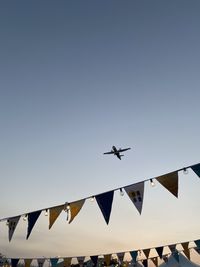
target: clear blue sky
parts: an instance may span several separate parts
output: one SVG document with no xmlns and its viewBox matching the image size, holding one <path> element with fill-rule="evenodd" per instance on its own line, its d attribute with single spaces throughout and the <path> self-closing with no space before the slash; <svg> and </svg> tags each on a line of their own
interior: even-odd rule
<svg viewBox="0 0 200 267">
<path fill-rule="evenodd" d="M 1 200 L 0 205 L 0 218 L 11 216 L 75 200 L 169 172 L 187 165 L 198 163 L 200 147 L 199 143 L 200 129 L 199 123 L 200 105 L 200 52 L 200 2 L 196 0 L 140 1 L 22 1 L 1 1 L 0 6 L 0 153 Z M 96 203 L 87 203 L 71 225 L 65 223 L 65 214 L 61 216 L 49 232 L 46 216 L 39 218 L 28 241 L 25 240 L 27 223 L 21 222 L 10 244 L 8 242 L 6 223 L 1 223 L 0 251 L 10 257 L 20 257 L 87 255 L 131 250 L 200 238 L 199 223 L 200 180 L 190 171 L 189 176 L 180 176 L 180 198 L 177 200 L 159 185 L 153 189 L 146 183 L 143 214 L 139 216 L 136 209 L 125 195 L 122 199 L 116 191 L 109 227 L 106 225 Z M 104 156 L 103 152 L 111 149 L 112 145 L 119 147 L 132 147 L 121 161 L 112 156 Z"/>
</svg>

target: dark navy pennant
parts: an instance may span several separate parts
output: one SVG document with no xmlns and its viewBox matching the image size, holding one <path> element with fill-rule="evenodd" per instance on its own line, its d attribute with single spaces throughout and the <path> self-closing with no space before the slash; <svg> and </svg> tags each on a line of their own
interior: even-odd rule
<svg viewBox="0 0 200 267">
<path fill-rule="evenodd" d="M 111 191 L 95 196 L 96 199 L 100 209 L 101 209 L 101 211 L 107 224 L 109 223 L 110 215 L 112 207 L 113 198 L 114 194 L 114 191 Z"/>
<path fill-rule="evenodd" d="M 26 239 L 28 239 L 33 228 L 37 220 L 41 213 L 41 209 L 40 211 L 36 211 L 28 214 L 28 226 L 27 235 Z"/>
<path fill-rule="evenodd" d="M 200 177 L 200 163 L 192 166 L 191 167 L 191 168 L 196 174 L 197 175 Z"/>
</svg>

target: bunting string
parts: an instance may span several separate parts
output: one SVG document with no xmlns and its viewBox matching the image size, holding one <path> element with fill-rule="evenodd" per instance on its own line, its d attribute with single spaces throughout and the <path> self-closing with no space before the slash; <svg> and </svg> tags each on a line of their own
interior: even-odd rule
<svg viewBox="0 0 200 267">
<path fill-rule="evenodd" d="M 101 193 L 95 195 L 89 196 L 85 198 L 71 202 L 66 202 L 62 204 L 55 206 L 48 207 L 38 210 L 25 213 L 15 216 L 0 219 L 0 222 L 7 221 L 8 229 L 8 238 L 10 242 L 12 238 L 20 218 L 23 217 L 23 220 L 27 220 L 28 222 L 27 234 L 26 239 L 28 239 L 36 222 L 40 215 L 42 211 L 45 211 L 45 215 L 49 215 L 49 230 L 51 228 L 60 214 L 64 210 L 67 214 L 67 220 L 70 224 L 78 214 L 82 208 L 84 204 L 86 199 L 95 199 L 101 211 L 106 223 L 109 224 L 110 215 L 111 213 L 114 194 L 115 191 L 120 190 L 120 194 L 124 194 L 124 190 L 140 214 L 142 213 L 143 202 L 144 194 L 144 188 L 145 182 L 149 182 L 152 184 L 154 179 L 156 180 L 172 194 L 178 199 L 178 172 L 182 171 L 187 172 L 187 168 L 191 168 L 198 177 L 200 177 L 200 163 L 189 166 L 184 167 L 175 171 L 159 176 L 151 178 L 138 182 L 128 185 L 117 188 Z M 144 252 L 148 255 L 148 250 Z"/>
</svg>

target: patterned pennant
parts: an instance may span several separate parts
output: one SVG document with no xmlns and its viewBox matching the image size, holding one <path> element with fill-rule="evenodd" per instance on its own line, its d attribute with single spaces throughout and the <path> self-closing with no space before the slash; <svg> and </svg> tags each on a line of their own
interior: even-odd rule
<svg viewBox="0 0 200 267">
<path fill-rule="evenodd" d="M 182 247 L 183 247 L 184 251 L 183 251 L 186 257 L 190 260 L 190 252 L 188 246 L 189 246 L 189 242 L 183 242 L 185 243 L 181 243 Z"/>
<path fill-rule="evenodd" d="M 54 207 L 49 209 L 49 228 L 50 230 L 52 226 L 62 211 L 63 209 L 64 211 L 64 205 L 59 205 L 61 206 Z"/>
<path fill-rule="evenodd" d="M 37 260 L 38 264 L 38 267 L 43 267 L 45 260 L 44 258 L 38 258 Z"/>
<path fill-rule="evenodd" d="M 59 258 L 50 258 L 51 266 L 54 267 L 57 265 L 58 259 Z"/>
<path fill-rule="evenodd" d="M 43 266 L 45 262 L 45 258 L 39 258 L 37 259 L 38 265 L 39 267 L 43 267 Z"/>
<path fill-rule="evenodd" d="M 160 258 L 161 259 L 162 259 L 163 247 L 157 247 L 156 249 L 155 247 L 157 254 L 158 252 L 158 254 Z"/>
<path fill-rule="evenodd" d="M 153 257 L 155 258 L 151 258 L 152 261 L 156 267 L 158 266 L 158 257 Z"/>
<path fill-rule="evenodd" d="M 134 263 L 136 263 L 137 258 L 138 254 L 138 251 L 130 251 L 130 254 Z"/>
<path fill-rule="evenodd" d="M 196 240 L 194 241 L 197 247 L 200 248 L 200 239 L 198 240 Z"/>
<path fill-rule="evenodd" d="M 122 252 L 121 253 L 117 253 L 117 257 L 118 257 L 120 263 L 122 264 L 124 259 L 124 254 L 126 253 Z"/>
<path fill-rule="evenodd" d="M 70 257 L 68 258 L 64 258 L 63 267 L 70 267 L 71 266 L 71 262 L 72 258 Z"/>
<path fill-rule="evenodd" d="M 176 244 L 173 244 L 168 246 L 170 250 L 172 253 L 175 252 L 176 248 Z"/>
<path fill-rule="evenodd" d="M 200 177 L 200 163 L 192 166 L 191 165 L 191 169 L 196 173 L 196 175 Z"/>
<path fill-rule="evenodd" d="M 41 209 L 40 211 L 36 211 L 28 214 L 28 224 L 27 235 L 26 239 L 28 239 L 33 228 L 37 220 L 41 213 Z"/>
<path fill-rule="evenodd" d="M 8 223 L 8 229 L 9 241 L 11 241 L 13 235 L 15 230 L 20 218 L 20 216 L 16 216 L 18 217 L 9 218 Z"/>
<path fill-rule="evenodd" d="M 109 223 L 110 215 L 112 207 L 113 198 L 114 194 L 114 191 L 111 191 L 95 196 L 97 202 L 107 224 Z"/>
<path fill-rule="evenodd" d="M 148 260 L 146 259 L 142 261 L 142 262 L 144 266 L 144 267 L 148 267 Z"/>
<path fill-rule="evenodd" d="M 106 266 L 109 266 L 111 261 L 111 254 L 106 254 L 108 255 L 104 255 L 104 260 L 106 264 Z"/>
<path fill-rule="evenodd" d="M 174 172 L 169 173 L 165 175 L 160 176 L 155 179 L 161 184 L 170 192 L 176 197 L 178 197 L 178 172 L 176 171 Z"/>
<path fill-rule="evenodd" d="M 30 267 L 32 260 L 33 259 L 24 259 L 25 267 Z"/>
<path fill-rule="evenodd" d="M 90 256 L 91 260 L 93 263 L 95 267 L 96 267 L 98 260 L 98 256 Z"/>
<path fill-rule="evenodd" d="M 11 259 L 11 266 L 13 267 L 17 267 L 17 265 L 19 261 L 19 259 L 13 258 L 15 259 Z"/>
<path fill-rule="evenodd" d="M 144 252 L 144 253 L 147 259 L 148 259 L 150 251 L 150 249 L 146 249 L 142 251 Z"/>
<path fill-rule="evenodd" d="M 143 202 L 144 188 L 144 182 L 140 182 L 142 183 L 138 183 L 127 187 L 124 187 L 125 190 L 131 200 L 132 201 L 139 212 L 141 215 Z"/>
<path fill-rule="evenodd" d="M 84 263 L 85 257 L 83 256 L 81 257 L 77 257 L 78 262 L 80 267 L 82 267 Z"/>
<path fill-rule="evenodd" d="M 73 202 L 69 204 L 70 208 L 70 212 L 71 216 L 69 222 L 70 223 L 72 222 L 75 217 L 80 211 L 82 207 L 85 202 L 85 199 L 81 199 L 83 200 L 78 200 L 80 201 Z"/>
</svg>

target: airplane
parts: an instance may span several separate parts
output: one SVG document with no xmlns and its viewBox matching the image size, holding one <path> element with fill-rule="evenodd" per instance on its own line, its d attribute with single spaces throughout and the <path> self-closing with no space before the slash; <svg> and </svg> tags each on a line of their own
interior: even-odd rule
<svg viewBox="0 0 200 267">
<path fill-rule="evenodd" d="M 110 152 L 106 152 L 102 154 L 112 154 L 116 155 L 121 161 L 121 157 L 125 155 L 121 155 L 120 153 L 131 149 L 132 148 L 127 148 L 123 149 L 119 148 L 121 149 L 118 149 L 114 146 L 112 146 L 112 150 Z"/>
</svg>

